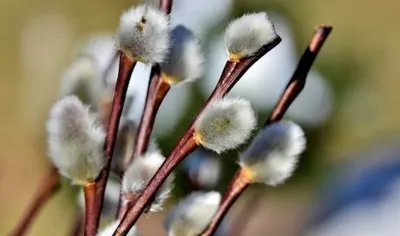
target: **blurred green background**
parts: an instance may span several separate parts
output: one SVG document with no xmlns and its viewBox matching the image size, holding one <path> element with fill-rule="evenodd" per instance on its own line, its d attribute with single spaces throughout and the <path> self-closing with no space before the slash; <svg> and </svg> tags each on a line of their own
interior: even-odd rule
<svg viewBox="0 0 400 236">
<path fill-rule="evenodd" d="M 71 60 L 77 42 L 87 35 L 101 31 L 113 31 L 117 24 L 121 12 L 133 4 L 133 1 L 87 0 L 50 1 L 46 0 L 26 1 L 2 0 L 0 11 L 0 28 L 2 33 L 0 39 L 0 111 L 0 145 L 0 235 L 6 235 L 17 221 L 31 198 L 47 166 L 45 155 L 45 122 L 48 110 L 57 97 L 61 71 Z M 312 162 L 318 163 L 314 171 L 323 172 L 349 154 L 368 146 L 377 140 L 389 138 L 399 133 L 400 110 L 395 108 L 400 99 L 398 92 L 400 68 L 397 64 L 400 56 L 400 32 L 396 26 L 400 19 L 398 12 L 400 2 L 392 0 L 371 1 L 285 0 L 237 0 L 232 15 L 246 11 L 275 9 L 287 16 L 292 24 L 295 35 L 296 45 L 300 54 L 308 41 L 316 24 L 331 24 L 336 28 L 319 56 L 315 66 L 328 77 L 336 96 L 336 103 L 332 118 L 325 126 L 311 132 L 311 138 L 315 145 L 312 149 Z M 293 235 L 297 228 L 301 223 L 301 216 L 310 203 L 315 186 L 307 181 L 299 181 L 299 183 L 267 196 L 265 200 L 266 208 L 251 223 L 248 235 L 256 235 L 266 229 L 273 235 L 279 229 L 279 235 Z M 70 225 L 73 221 L 75 197 L 69 193 L 69 187 L 62 190 L 44 209 L 31 229 L 28 235 L 65 235 Z M 144 235 L 160 235 L 162 231 L 153 231 L 155 222 L 160 223 L 162 213 L 150 218 L 141 220 Z M 274 220 L 271 218 L 285 218 L 277 224 L 266 225 L 262 223 Z M 318 173 L 310 176 L 317 178 L 324 177 Z M 170 148 L 171 144 L 163 143 Z"/>
</svg>

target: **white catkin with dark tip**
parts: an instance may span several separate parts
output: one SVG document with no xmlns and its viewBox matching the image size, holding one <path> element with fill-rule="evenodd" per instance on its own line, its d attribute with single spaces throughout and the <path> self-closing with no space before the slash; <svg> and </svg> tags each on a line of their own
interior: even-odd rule
<svg viewBox="0 0 400 236">
<path fill-rule="evenodd" d="M 256 120 L 255 113 L 252 108 L 249 101 L 243 99 L 233 98 L 224 98 L 211 102 L 210 104 L 202 113 L 198 118 L 195 124 L 195 135 L 200 138 L 200 144 L 207 148 L 219 153 L 227 150 L 234 149 L 245 142 L 249 137 L 254 129 L 256 124 Z"/>
<path fill-rule="evenodd" d="M 151 152 L 141 156 L 135 157 L 133 161 L 126 171 L 123 178 L 122 183 L 122 192 L 128 194 L 139 194 L 142 192 L 156 172 L 160 167 L 166 158 L 158 152 Z M 150 211 L 154 212 L 162 210 L 162 206 L 165 201 L 170 195 L 173 185 L 174 175 L 170 174 L 159 190 L 157 191 L 155 199 L 150 208 Z"/>
<path fill-rule="evenodd" d="M 248 168 L 255 176 L 255 182 L 264 183 L 268 185 L 275 186 L 284 183 L 292 174 L 297 164 L 300 154 L 305 150 L 306 144 L 306 139 L 303 131 L 299 125 L 289 121 L 280 121 L 271 124 L 262 130 L 254 139 L 246 151 L 240 155 L 240 165 L 245 168 Z"/>
<path fill-rule="evenodd" d="M 183 81 L 192 81 L 202 76 L 203 72 L 203 62 L 204 60 L 199 43 L 193 33 L 187 28 L 182 25 L 178 25 L 172 30 L 171 35 L 172 46 L 170 51 L 165 61 L 160 64 L 162 73 L 164 73 L 169 77 L 175 81 L 170 82 L 172 83 L 177 83 Z"/>
<path fill-rule="evenodd" d="M 51 109 L 49 119 L 47 123 L 48 147 L 48 152 L 50 159 L 63 175 L 69 178 L 76 184 L 85 184 L 92 181 L 97 178 L 101 170 L 105 164 L 105 159 L 103 155 L 103 145 L 105 133 L 100 123 L 95 115 L 89 112 L 89 108 L 84 105 L 76 96 L 68 96 L 56 102 Z"/>
<path fill-rule="evenodd" d="M 116 40 L 117 48 L 133 59 L 146 63 L 161 63 L 165 58 L 169 50 L 170 38 L 170 33 L 169 18 L 165 13 L 150 5 L 145 4 L 130 9 L 122 14 L 120 18 L 120 23 L 117 29 Z"/>
<path fill-rule="evenodd" d="M 266 13 L 262 12 L 258 13 L 247 14 L 231 22 L 228 26 L 225 32 L 225 41 L 227 49 L 230 54 L 240 55 L 242 57 L 246 57 L 251 56 L 261 49 L 265 45 L 266 45 L 275 39 L 277 35 L 274 28 L 272 23 L 269 20 Z"/>
<path fill-rule="evenodd" d="M 164 226 L 167 231 L 169 236 L 196 236 L 201 234 L 206 228 L 210 224 L 213 217 L 217 211 L 221 200 L 221 195 L 217 192 L 194 192 L 184 199 L 180 201 L 177 205 L 168 212 L 166 219 L 164 223 Z"/>
</svg>

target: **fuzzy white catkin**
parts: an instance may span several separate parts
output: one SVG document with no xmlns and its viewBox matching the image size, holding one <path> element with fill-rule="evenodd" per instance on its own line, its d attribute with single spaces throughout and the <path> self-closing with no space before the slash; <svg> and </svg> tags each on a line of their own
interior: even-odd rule
<svg viewBox="0 0 400 236">
<path fill-rule="evenodd" d="M 136 60 L 146 63 L 159 63 L 164 60 L 169 48 L 170 38 L 170 33 L 169 18 L 165 13 L 154 7 L 148 4 L 144 4 L 130 9 L 121 15 L 119 24 L 116 35 L 116 43 L 118 48 L 128 56 Z"/>
<path fill-rule="evenodd" d="M 101 79 L 100 69 L 99 68 L 92 57 L 86 56 L 80 56 L 65 70 L 62 76 L 61 86 L 60 93 L 61 97 L 70 95 L 74 95 L 78 96 L 81 101 L 86 104 L 97 105 L 99 98 Z"/>
<path fill-rule="evenodd" d="M 158 152 L 151 152 L 141 156 L 135 157 L 133 161 L 126 171 L 122 181 L 122 192 L 128 194 L 140 194 L 144 189 L 148 183 L 165 160 L 165 157 Z M 170 174 L 159 190 L 157 191 L 155 199 L 150 208 L 150 211 L 154 212 L 162 210 L 162 206 L 164 202 L 169 196 L 172 190 L 174 175 Z"/>
<path fill-rule="evenodd" d="M 254 139 L 246 151 L 240 155 L 240 165 L 244 168 L 249 169 L 254 176 L 254 181 L 274 186 L 284 183 L 292 174 L 297 164 L 300 154 L 305 150 L 306 144 L 306 139 L 303 131 L 299 125 L 289 121 L 280 121 L 271 124 L 262 130 Z"/>
<path fill-rule="evenodd" d="M 220 203 L 221 197 L 218 192 L 194 192 L 184 199 L 178 203 L 178 205 L 168 212 L 164 225 L 167 231 L 169 236 L 196 236 L 203 232 L 210 223 L 213 217 L 217 211 Z"/>
<path fill-rule="evenodd" d="M 256 124 L 256 120 L 255 113 L 252 108 L 249 101 L 237 98 L 223 98 L 211 102 L 208 107 L 204 110 L 195 123 L 195 136 L 201 145 L 218 153 L 228 150 L 236 148 L 247 140 L 254 129 Z"/>
<path fill-rule="evenodd" d="M 170 51 L 165 61 L 160 64 L 162 73 L 167 77 L 168 82 L 172 84 L 177 83 L 183 81 L 192 81 L 202 76 L 203 72 L 203 62 L 204 60 L 199 43 L 192 31 L 182 25 L 178 25 L 172 30 L 171 35 L 172 46 Z"/>
<path fill-rule="evenodd" d="M 228 52 L 230 56 L 234 56 L 240 58 L 251 56 L 263 47 L 272 41 L 277 37 L 273 24 L 269 20 L 267 14 L 263 12 L 259 13 L 247 14 L 231 22 L 228 26 L 225 32 L 225 41 Z"/>
<path fill-rule="evenodd" d="M 117 228 L 120 222 L 118 221 L 114 221 L 114 222 L 110 224 L 107 226 L 96 235 L 98 236 L 112 236 L 115 231 Z M 127 236 L 137 236 L 139 235 L 135 226 L 133 226 L 129 231 L 127 234 Z"/>
<path fill-rule="evenodd" d="M 103 145 L 105 133 L 100 123 L 95 115 L 89 112 L 89 109 L 75 96 L 71 95 L 61 99 L 55 103 L 51 109 L 49 119 L 47 123 L 48 147 L 48 153 L 51 160 L 55 166 L 59 169 L 60 173 L 69 178 L 76 184 L 85 184 L 94 180 L 99 174 L 105 163 L 105 159 L 103 155 Z"/>
</svg>

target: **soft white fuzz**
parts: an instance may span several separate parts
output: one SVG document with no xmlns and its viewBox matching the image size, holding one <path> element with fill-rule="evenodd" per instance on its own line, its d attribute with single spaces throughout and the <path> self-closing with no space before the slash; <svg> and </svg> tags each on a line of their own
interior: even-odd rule
<svg viewBox="0 0 400 236">
<path fill-rule="evenodd" d="M 135 157 L 133 161 L 126 171 L 122 181 L 122 189 L 123 193 L 128 194 L 140 194 L 144 189 L 148 183 L 165 160 L 165 157 L 158 152 L 150 152 L 152 153 L 147 153 L 143 156 L 139 156 Z M 169 197 L 172 187 L 174 176 L 175 175 L 171 174 L 164 183 L 161 187 L 156 194 L 155 200 L 151 206 L 150 211 L 154 212 L 162 210 L 162 206 L 165 200 Z"/>
<path fill-rule="evenodd" d="M 164 226 L 168 232 L 168 236 L 196 236 L 201 234 L 206 228 L 210 223 L 213 217 L 217 211 L 220 203 L 221 197 L 218 192 L 210 192 L 206 193 L 200 192 L 194 192 L 186 198 L 179 202 L 177 206 L 170 211 L 167 215 Z"/>
<path fill-rule="evenodd" d="M 272 124 L 263 129 L 254 139 L 251 144 L 245 152 L 240 155 L 240 164 L 243 168 L 247 168 L 254 177 L 254 182 L 258 182 L 273 186 L 281 184 L 291 176 L 297 164 L 300 154 L 305 150 L 306 144 L 306 139 L 303 131 L 299 125 L 289 121 L 282 121 Z"/>
<path fill-rule="evenodd" d="M 187 28 L 182 25 L 178 25 L 172 30 L 171 37 L 172 43 L 172 47 L 165 61 L 160 65 L 164 80 L 165 80 L 169 83 L 174 84 L 183 81 L 192 81 L 202 76 L 203 72 L 203 62 L 204 60 L 199 43 L 193 33 Z"/>
<path fill-rule="evenodd" d="M 49 119 L 47 123 L 48 147 L 48 153 L 53 164 L 59 169 L 60 173 L 69 178 L 76 184 L 85 184 L 94 180 L 99 174 L 105 163 L 105 159 L 103 155 L 103 145 L 105 133 L 101 125 L 97 119 L 81 101 L 75 96 L 68 96 L 55 103 L 51 109 Z"/>
<path fill-rule="evenodd" d="M 81 56 L 68 67 L 65 71 L 62 76 L 60 96 L 62 97 L 70 95 L 75 95 L 79 97 L 81 101 L 86 104 L 97 105 L 101 81 L 100 69 L 98 67 L 93 58 L 86 56 Z"/>
<path fill-rule="evenodd" d="M 117 228 L 120 222 L 118 221 L 114 221 L 114 222 L 110 224 L 107 226 L 96 235 L 98 236 L 112 236 L 115 231 Z M 127 236 L 137 236 L 139 235 L 135 226 L 133 226 L 127 234 Z"/>
<path fill-rule="evenodd" d="M 230 149 L 234 149 L 246 141 L 249 137 L 256 124 L 256 120 L 255 113 L 252 108 L 249 101 L 236 98 L 223 98 L 211 102 L 208 107 L 204 110 L 195 123 L 195 137 L 197 142 L 207 148 L 219 153 Z"/>
<path fill-rule="evenodd" d="M 247 14 L 231 22 L 227 28 L 225 32 L 225 41 L 228 52 L 231 60 L 236 60 L 254 55 L 258 51 L 265 45 L 266 45 L 275 39 L 277 35 L 274 28 L 272 23 L 269 20 L 266 13 L 262 12 L 258 13 Z"/>
<path fill-rule="evenodd" d="M 120 18 L 120 23 L 117 29 L 116 40 L 117 47 L 128 56 L 144 63 L 159 63 L 163 61 L 168 51 L 170 38 L 169 33 L 170 35 L 169 18 L 165 13 L 150 5 L 145 4 L 130 9 L 122 14 Z"/>
</svg>

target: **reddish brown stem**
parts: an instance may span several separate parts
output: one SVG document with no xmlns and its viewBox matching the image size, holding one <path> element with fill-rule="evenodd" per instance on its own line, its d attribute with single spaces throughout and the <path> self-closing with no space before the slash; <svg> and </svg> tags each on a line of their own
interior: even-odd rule
<svg viewBox="0 0 400 236">
<path fill-rule="evenodd" d="M 25 235 L 28 228 L 31 224 L 41 209 L 47 202 L 56 192 L 60 186 L 60 179 L 58 171 L 54 166 L 51 166 L 49 171 L 41 181 L 39 187 L 35 196 L 33 200 L 30 204 L 27 210 L 24 214 L 22 220 L 18 224 L 14 230 L 8 235 L 12 236 L 20 236 Z"/>
<path fill-rule="evenodd" d="M 136 156 L 144 154 L 147 149 L 149 143 L 155 120 L 158 110 L 160 106 L 166 95 L 170 89 L 170 85 L 164 81 L 161 77 L 160 69 L 159 65 L 154 65 L 151 72 L 148 89 L 146 100 L 142 117 L 140 122 L 137 136 L 134 140 L 134 149 L 133 153 L 127 163 L 130 163 Z M 124 215 L 122 211 L 127 211 L 126 205 L 123 210 L 120 204 L 121 204 L 121 199 L 118 206 L 117 217 Z M 133 207 L 133 203 L 128 205 Z"/>
<path fill-rule="evenodd" d="M 92 223 L 97 230 L 99 225 L 101 209 L 103 205 L 105 191 L 106 185 L 110 170 L 112 154 L 114 152 L 117 135 L 120 119 L 124 105 L 127 91 L 131 75 L 136 63 L 137 62 L 131 59 L 121 52 L 120 57 L 119 69 L 117 81 L 115 86 L 115 90 L 110 114 L 108 119 L 107 132 L 105 140 L 104 149 L 104 155 L 107 161 L 106 165 L 101 172 L 99 176 L 95 181 L 96 185 L 96 193 L 95 204 L 93 208 L 93 213 L 96 217 L 89 219 L 96 221 Z"/>
<path fill-rule="evenodd" d="M 152 74 L 150 78 L 148 90 L 146 100 L 142 117 L 139 126 L 138 135 L 134 142 L 136 142 L 134 146 L 135 148 L 132 158 L 138 155 L 142 155 L 146 151 L 150 138 L 153 128 L 156 116 L 159 108 L 166 95 L 170 89 L 170 85 L 161 78 L 159 66 L 154 66 L 152 70 Z"/>
<path fill-rule="evenodd" d="M 79 211 L 76 215 L 72 226 L 68 235 L 71 236 L 80 236 L 83 228 L 84 218 L 83 219 L 83 214 Z"/>
<path fill-rule="evenodd" d="M 140 195 L 134 194 L 123 194 L 122 198 L 119 199 L 123 199 L 121 205 L 120 210 L 119 210 L 117 219 L 122 219 L 122 218 L 127 211 L 135 204 L 139 196 Z"/>
<path fill-rule="evenodd" d="M 96 235 L 98 225 L 96 222 L 97 214 L 96 216 L 97 212 L 95 209 L 96 201 L 95 196 L 96 198 L 96 184 L 94 183 L 88 183 L 83 187 L 84 191 L 85 201 L 85 216 L 84 235 L 87 236 L 92 236 Z"/>
<path fill-rule="evenodd" d="M 171 153 L 150 181 L 134 206 L 131 210 L 127 212 L 122 219 L 120 224 L 114 234 L 114 236 L 121 235 L 126 235 L 131 227 L 134 225 L 155 193 L 173 170 L 180 162 L 198 147 L 193 137 L 194 131 L 194 124 L 197 118 L 210 102 L 225 96 L 236 83 L 251 66 L 264 55 L 276 46 L 281 42 L 281 38 L 278 37 L 270 43 L 261 48 L 258 53 L 251 57 L 245 58 L 239 61 L 228 61 L 226 64 L 216 87 L 206 102 L 201 111 L 194 121 L 193 121 Z"/>
<path fill-rule="evenodd" d="M 294 100 L 300 93 L 304 87 L 307 75 L 320 49 L 332 30 L 332 27 L 324 26 L 318 27 L 313 36 L 311 42 L 305 51 L 293 75 L 281 97 L 267 120 L 265 125 L 267 125 L 282 118 L 288 108 Z M 238 191 L 242 188 L 245 189 L 250 182 L 247 182 L 245 187 L 239 180 L 242 179 L 243 173 L 247 173 L 241 168 L 233 179 L 230 186 L 226 192 L 225 196 L 222 201 L 217 213 L 214 217 L 209 227 L 201 236 L 209 236 L 213 234 L 224 217 L 227 213 L 229 209 L 237 199 L 243 191 Z"/>
<path fill-rule="evenodd" d="M 224 217 L 228 212 L 235 202 L 249 185 L 250 183 L 247 172 L 241 168 L 236 173 L 223 197 L 219 208 L 208 228 L 202 233 L 202 236 L 209 236 L 213 235 L 222 221 Z"/>
<path fill-rule="evenodd" d="M 314 34 L 309 45 L 306 49 L 302 56 L 292 77 L 288 83 L 284 91 L 273 109 L 264 126 L 276 121 L 281 120 L 287 110 L 292 103 L 297 97 L 303 89 L 305 85 L 307 76 L 314 61 L 319 52 L 329 35 L 332 30 L 332 26 L 319 26 L 314 33 Z"/>
<path fill-rule="evenodd" d="M 167 14 L 170 14 L 172 9 L 173 1 L 171 0 L 160 0 L 160 3 L 159 8 Z"/>
<path fill-rule="evenodd" d="M 158 174 L 154 176 L 152 180 L 150 180 L 156 184 L 149 185 L 145 188 L 141 196 L 137 200 L 134 206 L 127 212 L 123 216 L 121 222 L 114 235 L 126 235 L 130 229 L 137 220 L 148 204 L 149 200 L 153 198 L 154 194 L 157 190 L 158 186 L 162 184 L 172 171 L 175 166 L 173 163 L 179 162 L 185 156 L 186 156 L 195 150 L 198 146 L 193 136 L 191 138 L 187 139 L 184 146 L 179 150 L 174 150 L 170 156 L 172 162 L 164 162 L 160 168 L 163 172 L 157 172 Z"/>
</svg>

